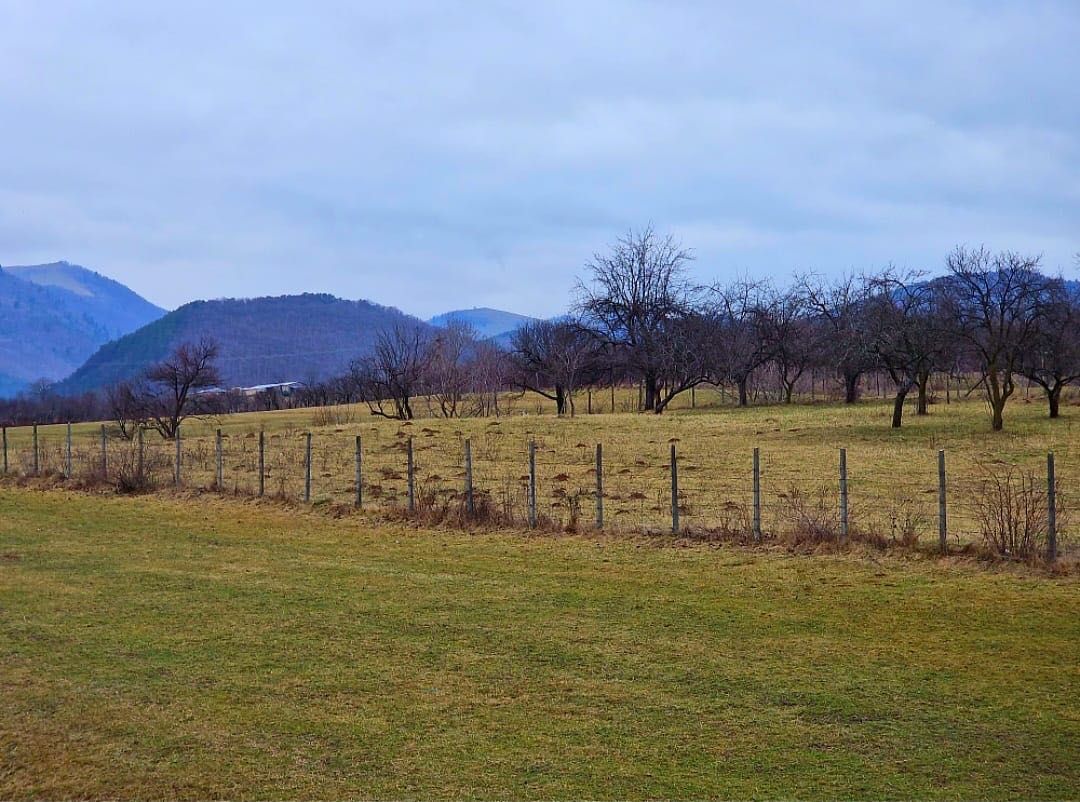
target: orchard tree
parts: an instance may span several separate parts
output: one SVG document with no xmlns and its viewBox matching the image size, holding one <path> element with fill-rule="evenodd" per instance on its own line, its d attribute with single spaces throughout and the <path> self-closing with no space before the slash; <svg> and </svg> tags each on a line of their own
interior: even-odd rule
<svg viewBox="0 0 1080 802">
<path fill-rule="evenodd" d="M 428 398 L 429 409 L 446 418 L 456 417 L 459 413 L 459 407 L 472 386 L 473 362 L 475 358 L 476 333 L 469 324 L 459 321 L 451 321 L 447 326 L 439 330 L 429 342 L 429 351 L 425 372 L 424 383 Z"/>
<path fill-rule="evenodd" d="M 411 420 L 414 416 L 412 399 L 422 392 L 431 353 L 431 338 L 429 333 L 420 325 L 402 324 L 379 332 L 376 337 L 374 346 L 370 354 L 354 362 L 350 370 L 359 394 L 373 415 L 400 420 Z"/>
<path fill-rule="evenodd" d="M 694 255 L 669 236 L 660 236 L 650 226 L 640 232 L 632 231 L 618 240 L 607 253 L 598 253 L 586 267 L 589 277 L 587 282 L 579 282 L 576 310 L 607 347 L 624 355 L 626 372 L 641 379 L 644 389 L 644 409 L 660 413 L 675 395 L 688 388 L 686 377 L 682 375 L 684 349 L 673 341 L 678 332 L 695 326 L 681 323 L 693 313 L 697 292 L 687 279 L 685 272 Z"/>
<path fill-rule="evenodd" d="M 1064 387 L 1080 379 L 1080 290 L 1068 286 L 1060 279 L 1054 279 L 1049 282 L 1046 301 L 1030 345 L 1023 353 L 1020 371 L 1028 379 L 1042 388 L 1047 398 L 1050 418 L 1058 418 L 1061 394 Z"/>
<path fill-rule="evenodd" d="M 993 254 L 984 247 L 973 249 L 958 247 L 947 258 L 948 277 L 947 314 L 955 322 L 957 334 L 981 374 L 980 383 L 984 388 L 991 415 L 992 430 L 1003 430 L 1003 413 L 1007 402 L 1015 390 L 1015 377 L 1021 371 L 1027 351 L 1033 347 L 1049 307 L 1051 282 L 1039 271 L 1041 257 L 1023 255 L 1008 250 Z"/>
<path fill-rule="evenodd" d="M 768 335 L 767 314 L 767 287 L 764 283 L 739 280 L 727 286 L 712 287 L 709 300 L 710 316 L 713 328 L 710 367 L 713 383 L 731 382 L 737 387 L 739 407 L 748 406 L 748 386 L 752 374 L 769 360 L 771 343 Z"/>
<path fill-rule="evenodd" d="M 901 428 L 905 399 L 910 391 L 924 385 L 932 371 L 943 363 L 949 347 L 949 331 L 942 325 L 944 318 L 940 311 L 940 289 L 920 279 L 918 274 L 902 275 L 889 271 L 868 280 L 869 290 L 863 314 L 867 342 L 879 365 L 889 375 L 895 387 L 892 427 Z"/>
<path fill-rule="evenodd" d="M 867 337 L 864 313 L 868 287 L 865 279 L 851 274 L 830 282 L 813 275 L 806 275 L 798 278 L 798 285 L 809 313 L 819 321 L 823 330 L 823 345 L 821 356 L 825 363 L 835 367 L 843 378 L 845 403 L 855 403 L 858 399 L 860 378 L 872 365 L 873 354 Z"/>
<path fill-rule="evenodd" d="M 555 401 L 557 414 L 561 416 L 568 411 L 572 418 L 575 413 L 574 393 L 584 384 L 592 380 L 599 366 L 602 343 L 579 323 L 572 321 L 552 321 L 542 320 L 525 324 L 515 331 L 511 338 L 511 363 L 513 367 L 513 381 L 519 387 Z"/>
<path fill-rule="evenodd" d="M 184 419 L 217 411 L 215 400 L 221 378 L 216 363 L 219 351 L 216 341 L 204 336 L 200 341 L 182 343 L 166 359 L 152 365 L 134 379 L 122 381 L 106 389 L 106 402 L 110 415 L 117 423 L 123 435 L 130 438 L 139 427 L 147 426 L 157 431 L 163 438 L 174 439 Z"/>
<path fill-rule="evenodd" d="M 794 387 L 802 376 L 818 359 L 820 345 L 818 333 L 820 329 L 807 315 L 807 306 L 804 296 L 794 289 L 779 290 L 769 290 L 760 323 L 761 334 L 768 357 L 775 369 L 783 390 L 784 402 L 788 404 L 792 403 Z"/>
</svg>

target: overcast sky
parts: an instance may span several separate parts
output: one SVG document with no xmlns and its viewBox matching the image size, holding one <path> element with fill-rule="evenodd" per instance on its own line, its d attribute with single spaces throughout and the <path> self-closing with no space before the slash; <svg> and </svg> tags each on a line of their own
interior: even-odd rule
<svg viewBox="0 0 1080 802">
<path fill-rule="evenodd" d="M 957 242 L 1043 252 L 1047 267 L 1075 276 L 1080 240 L 1080 1 L 947 3 L 591 2 L 272 3 L 0 2 L 0 265 L 67 259 L 121 280 L 151 300 L 170 308 L 195 298 L 321 291 L 390 304 L 422 316 L 458 307 L 491 306 L 534 314 L 559 313 L 589 256 L 629 228 L 651 222 L 697 252 L 695 271 L 703 281 L 748 274 L 787 282 L 795 269 L 831 273 L 886 265 L 936 270 Z"/>
</svg>

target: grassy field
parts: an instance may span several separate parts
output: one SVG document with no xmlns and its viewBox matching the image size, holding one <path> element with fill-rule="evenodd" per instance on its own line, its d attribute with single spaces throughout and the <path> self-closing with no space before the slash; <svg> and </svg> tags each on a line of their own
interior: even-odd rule
<svg viewBox="0 0 1080 802">
<path fill-rule="evenodd" d="M 450 532 L 409 528 L 362 516 L 340 519 L 253 501 L 111 496 L 0 487 L 0 798 L 585 797 L 763 797 L 1076 798 L 1080 782 L 1080 588 L 1075 581 L 954 564 L 852 555 L 808 557 L 730 547 L 668 547 L 655 539 Z"/>
<path fill-rule="evenodd" d="M 682 524 L 693 529 L 736 525 L 746 517 L 751 501 L 752 448 L 760 447 L 765 530 L 780 531 L 791 525 L 791 499 L 795 494 L 837 509 L 838 449 L 847 448 L 853 525 L 891 537 L 907 526 L 927 541 L 937 538 L 937 449 L 946 449 L 949 473 L 951 538 L 959 543 L 978 539 L 974 512 L 985 473 L 1015 464 L 1042 480 L 1047 451 L 1055 451 L 1060 492 L 1071 507 L 1080 471 L 1080 408 L 1066 402 L 1061 420 L 1049 421 L 1040 395 L 1019 396 L 1008 406 L 1005 432 L 991 433 L 985 406 L 980 400 L 934 404 L 928 417 L 909 413 L 901 430 L 889 428 L 890 401 L 872 398 L 852 407 L 834 403 L 754 406 L 744 409 L 718 404 L 715 394 L 701 392 L 697 409 L 679 408 L 662 417 L 624 412 L 555 418 L 550 402 L 538 403 L 529 395 L 500 418 L 420 419 L 406 424 L 371 417 L 364 408 L 309 409 L 240 415 L 191 422 L 185 426 L 183 480 L 188 485 L 207 488 L 215 481 L 213 429 L 224 431 L 224 488 L 250 494 L 257 488 L 257 431 L 267 432 L 266 492 L 296 499 L 303 495 L 304 432 L 313 432 L 313 502 L 350 504 L 354 494 L 354 435 L 363 436 L 365 501 L 370 508 L 401 507 L 406 502 L 405 442 L 413 438 L 420 495 L 446 501 L 461 496 L 464 438 L 472 439 L 476 486 L 520 522 L 525 516 L 528 441 L 537 442 L 539 512 L 562 525 L 575 516 L 586 525 L 593 520 L 595 443 L 604 444 L 606 525 L 627 530 L 670 526 L 669 444 L 678 446 Z M 91 471 L 98 465 L 99 441 L 96 425 L 75 426 L 75 462 Z M 43 466 L 54 470 L 63 464 L 63 427 L 42 427 Z M 162 484 L 170 484 L 174 446 L 153 435 L 146 442 Z M 26 471 L 31 453 L 28 429 L 10 430 L 14 467 Z M 633 397 L 625 392 L 616 402 L 617 409 L 632 405 Z M 1062 519 L 1066 536 L 1071 520 Z"/>
</svg>

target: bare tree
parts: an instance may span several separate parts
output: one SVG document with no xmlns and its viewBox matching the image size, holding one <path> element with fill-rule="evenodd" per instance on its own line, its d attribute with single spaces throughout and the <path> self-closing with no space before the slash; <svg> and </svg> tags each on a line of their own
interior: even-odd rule
<svg viewBox="0 0 1080 802">
<path fill-rule="evenodd" d="M 713 330 L 711 351 L 712 357 L 710 368 L 713 383 L 732 382 L 737 388 L 739 406 L 748 406 L 748 385 L 753 372 L 766 363 L 770 357 L 769 342 L 767 338 L 767 287 L 764 283 L 739 280 L 725 287 L 713 287 L 710 298 L 711 321 Z"/>
<path fill-rule="evenodd" d="M 475 344 L 475 354 L 472 363 L 472 378 L 473 406 L 471 414 L 478 416 L 493 415 L 497 417 L 502 413 L 500 394 L 511 386 L 510 378 L 512 371 L 508 354 L 493 342 L 482 340 Z"/>
<path fill-rule="evenodd" d="M 774 365 L 783 390 L 784 402 L 790 404 L 796 383 L 818 358 L 820 328 L 807 316 L 807 305 L 803 294 L 793 289 L 787 289 L 782 291 L 773 290 L 769 292 L 760 322 L 762 337 L 769 359 Z"/>
<path fill-rule="evenodd" d="M 120 384 L 112 393 L 112 400 L 116 402 L 113 412 L 123 431 L 128 432 L 131 424 L 148 425 L 166 439 L 174 438 L 182 422 L 189 417 L 207 414 L 215 410 L 213 394 L 207 391 L 217 390 L 221 379 L 215 361 L 218 355 L 218 346 L 214 340 L 205 337 L 196 342 L 180 344 L 166 359 L 149 367 L 139 381 Z M 123 419 L 126 415 L 128 423 L 126 427 Z"/>
<path fill-rule="evenodd" d="M 1003 430 L 1003 411 L 1015 388 L 1014 377 L 1020 370 L 1026 349 L 1030 348 L 1047 309 L 1049 281 L 1039 271 L 1041 257 L 1023 255 L 1007 250 L 994 255 L 983 247 L 972 249 L 958 247 L 947 257 L 946 264 L 949 271 L 948 313 L 955 322 L 959 336 L 977 364 L 990 409 L 993 431 Z"/>
<path fill-rule="evenodd" d="M 717 359 L 715 353 L 720 327 L 716 314 L 699 311 L 690 311 L 668 319 L 661 328 L 657 343 L 662 368 L 660 382 L 656 389 L 653 411 L 657 414 L 661 414 L 678 395 L 708 381 L 714 375 Z"/>
<path fill-rule="evenodd" d="M 121 381 L 107 387 L 105 392 L 106 402 L 110 418 L 117 423 L 121 433 L 124 437 L 130 439 L 140 425 L 145 424 L 146 416 L 144 401 L 146 390 L 132 381 Z"/>
<path fill-rule="evenodd" d="M 895 389 L 892 427 L 901 428 L 904 402 L 909 392 L 923 384 L 934 369 L 942 365 L 950 345 L 950 335 L 941 312 L 941 287 L 921 280 L 919 275 L 914 273 L 903 275 L 890 270 L 867 280 L 869 289 L 863 316 L 867 341 L 879 364 L 893 381 Z"/>
<path fill-rule="evenodd" d="M 378 332 L 373 350 L 369 355 L 353 363 L 351 372 L 361 397 L 374 415 L 402 420 L 411 420 L 414 416 L 411 400 L 422 391 L 430 353 L 430 336 L 421 326 L 405 324 Z"/>
<path fill-rule="evenodd" d="M 630 232 L 615 243 L 609 253 L 597 254 L 586 267 L 590 275 L 589 284 L 579 283 L 576 310 L 587 324 L 594 329 L 607 345 L 625 355 L 627 370 L 642 379 L 644 387 L 644 408 L 658 413 L 662 412 L 673 396 L 665 397 L 664 392 L 677 394 L 686 383 L 676 378 L 678 363 L 671 358 L 682 350 L 674 346 L 672 336 L 681 327 L 676 322 L 692 312 L 696 292 L 686 279 L 685 271 L 693 256 L 670 236 L 660 237 L 649 227 L 639 233 Z"/>
<path fill-rule="evenodd" d="M 872 363 L 872 354 L 866 337 L 863 316 L 867 286 L 863 279 L 854 275 L 844 276 L 832 282 L 827 282 L 808 274 L 799 278 L 798 285 L 810 312 L 820 321 L 825 331 L 824 345 L 822 353 L 828 364 L 836 368 L 843 379 L 845 391 L 845 403 L 855 403 L 858 399 L 860 378 Z"/>
<path fill-rule="evenodd" d="M 1030 346 L 1024 350 L 1020 368 L 1022 374 L 1043 389 L 1048 402 L 1050 418 L 1059 418 L 1061 390 L 1069 384 L 1080 380 L 1080 291 L 1070 288 L 1060 278 L 1048 281 L 1047 295 L 1043 314 L 1035 328 Z"/>
<path fill-rule="evenodd" d="M 555 401 L 557 414 L 562 416 L 568 409 L 571 417 L 575 414 L 574 395 L 581 385 L 590 380 L 598 365 L 601 343 L 595 336 L 578 323 L 571 321 L 535 321 L 522 326 L 513 333 L 511 340 L 511 362 L 514 367 L 514 381 L 517 386 Z"/>
<path fill-rule="evenodd" d="M 429 409 L 446 418 L 457 417 L 462 401 L 471 388 L 476 339 L 475 331 L 469 324 L 459 321 L 452 321 L 429 341 L 424 378 Z"/>
</svg>

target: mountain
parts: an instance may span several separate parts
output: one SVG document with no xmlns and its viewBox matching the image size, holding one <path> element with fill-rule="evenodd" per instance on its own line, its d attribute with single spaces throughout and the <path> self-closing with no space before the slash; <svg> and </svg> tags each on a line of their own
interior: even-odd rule
<svg viewBox="0 0 1080 802">
<path fill-rule="evenodd" d="M 102 344 L 128 333 L 163 315 L 164 311 L 121 284 L 83 267 L 65 262 L 0 268 L 0 396 L 13 395 L 38 379 L 58 380 L 74 370 Z"/>
<path fill-rule="evenodd" d="M 427 325 L 395 309 L 363 301 L 347 301 L 325 294 L 305 294 L 290 296 L 194 301 L 119 339 L 104 345 L 57 388 L 61 393 L 72 394 L 104 387 L 116 381 L 133 377 L 150 364 L 164 358 L 179 344 L 208 336 L 218 342 L 220 353 L 217 361 L 224 386 L 247 386 L 278 382 L 320 380 L 344 372 L 352 360 L 370 350 L 378 330 L 400 324 Z"/>
<path fill-rule="evenodd" d="M 472 308 L 474 309 L 450 311 L 436 316 L 427 321 L 432 325 L 438 327 L 444 327 L 453 322 L 465 323 L 471 326 L 480 338 L 500 338 L 500 335 L 506 335 L 505 339 L 515 330 L 526 323 L 534 322 L 536 318 L 505 311 L 488 308 Z"/>
</svg>

